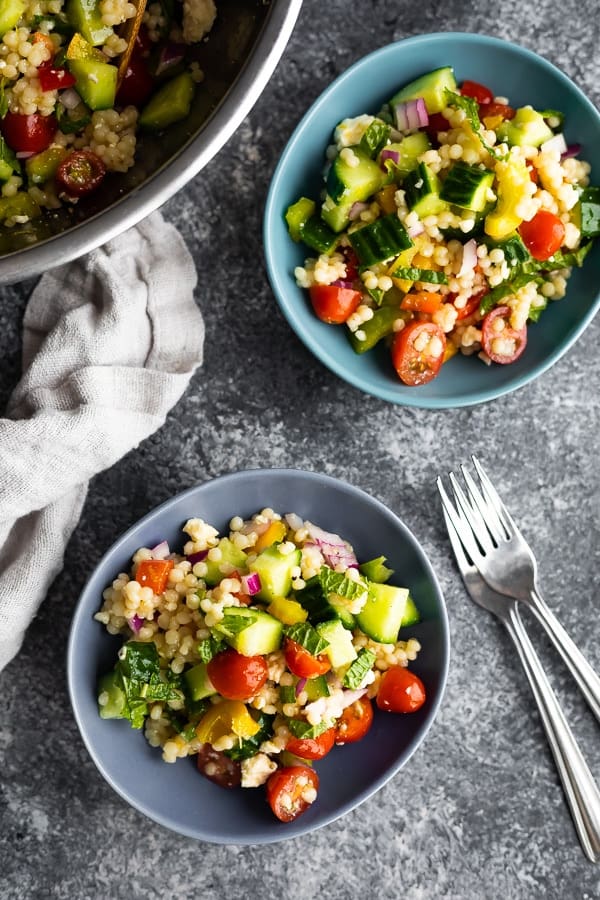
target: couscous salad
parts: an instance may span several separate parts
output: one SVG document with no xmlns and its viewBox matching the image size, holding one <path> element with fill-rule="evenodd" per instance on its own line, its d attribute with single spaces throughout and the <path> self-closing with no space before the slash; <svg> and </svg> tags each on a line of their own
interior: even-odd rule
<svg viewBox="0 0 600 900">
<path fill-rule="evenodd" d="M 336 746 L 358 741 L 368 732 L 373 720 L 373 703 L 381 710 L 403 714 L 418 710 L 426 700 L 424 684 L 408 667 L 421 649 L 418 640 L 403 636 L 403 629 L 419 621 L 419 612 L 407 589 L 387 583 L 393 573 L 383 557 L 360 562 L 346 540 L 292 514 L 282 515 L 265 508 L 247 520 L 234 516 L 225 537 L 201 519 L 191 519 L 182 527 L 188 538 L 181 555 L 172 552 L 166 543 L 136 551 L 130 573 L 121 573 L 104 592 L 102 609 L 94 616 L 111 633 L 125 636 L 114 669 L 101 678 L 97 695 L 101 717 L 126 719 L 135 728 L 144 729 L 149 744 L 160 749 L 166 763 L 194 755 L 200 773 L 223 788 L 265 786 L 267 800 L 278 819 L 287 823 L 305 811 L 317 798 L 319 779 L 314 764 Z"/>
<path fill-rule="evenodd" d="M 477 355 L 485 364 L 511 364 L 525 351 L 529 324 L 537 322 L 549 302 L 564 298 L 572 267 L 581 266 L 600 228 L 600 188 L 589 185 L 590 164 L 579 158 L 582 147 L 565 143 L 562 112 L 510 106 L 509 98 L 495 95 L 487 86 L 468 80 L 458 85 L 452 67 L 442 67 L 401 88 L 377 115 L 366 114 L 339 122 L 328 150 L 321 198 L 301 197 L 285 213 L 290 236 L 317 252 L 294 271 L 297 284 L 306 290 L 316 315 L 324 322 L 344 326 L 353 349 L 360 355 L 382 341 L 389 345 L 392 367 L 405 384 L 415 386 L 431 381 L 454 354 Z"/>
</svg>

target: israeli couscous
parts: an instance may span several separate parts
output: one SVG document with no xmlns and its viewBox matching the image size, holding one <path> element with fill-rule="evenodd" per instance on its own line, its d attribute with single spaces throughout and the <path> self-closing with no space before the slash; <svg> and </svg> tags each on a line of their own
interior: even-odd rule
<svg viewBox="0 0 600 900">
<path fill-rule="evenodd" d="M 319 253 L 294 270 L 297 284 L 307 290 L 316 315 L 329 324 L 344 324 L 352 347 L 359 355 L 384 340 L 390 347 L 392 364 L 402 382 L 414 387 L 437 377 L 443 363 L 457 353 L 476 355 L 485 363 L 512 364 L 526 349 L 528 324 L 536 322 L 548 303 L 564 297 L 572 267 L 581 266 L 594 238 L 600 233 L 600 188 L 589 186 L 590 165 L 579 157 L 582 147 L 565 143 L 561 111 L 510 107 L 508 99 L 475 82 L 466 80 L 458 87 L 452 67 L 443 67 L 418 78 L 400 90 L 377 115 L 366 114 L 339 122 L 328 150 L 324 190 L 319 202 L 303 196 L 285 212 L 290 236 Z"/>
<path fill-rule="evenodd" d="M 313 764 L 339 745 L 355 742 L 367 734 L 373 719 L 373 703 L 381 710 L 400 713 L 414 712 L 426 702 L 424 683 L 407 667 L 421 648 L 415 637 L 398 638 L 404 628 L 419 621 L 419 612 L 407 589 L 387 583 L 393 573 L 383 556 L 360 564 L 348 542 L 293 514 L 282 516 L 268 508 L 246 520 L 236 515 L 230 522 L 227 537 L 200 519 L 191 519 L 182 527 L 188 538 L 181 555 L 172 552 L 166 543 L 136 551 L 131 572 L 120 574 L 104 592 L 102 609 L 94 616 L 111 633 L 125 636 L 115 668 L 101 678 L 97 692 L 101 717 L 127 719 L 134 728 L 143 728 L 150 745 L 161 749 L 165 763 L 195 755 L 200 773 L 222 787 L 265 787 L 267 799 L 276 817 L 285 822 L 295 819 L 316 800 L 319 780 Z"/>
<path fill-rule="evenodd" d="M 128 25 L 136 16 L 137 5 L 126 0 L 7 0 L 0 5 L 0 224 L 9 229 L 43 216 L 43 211 L 71 205 L 97 189 L 108 172 L 124 173 L 134 165 L 138 129 L 160 130 L 187 116 L 197 83 L 204 75 L 193 58 L 193 47 L 211 30 L 217 12 L 213 0 L 164 0 L 148 4 L 130 58 L 122 58 L 128 47 Z"/>
</svg>

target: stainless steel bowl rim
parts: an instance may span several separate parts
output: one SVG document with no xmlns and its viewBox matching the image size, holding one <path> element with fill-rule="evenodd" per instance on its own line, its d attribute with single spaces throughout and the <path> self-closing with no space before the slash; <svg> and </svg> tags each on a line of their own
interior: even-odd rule
<svg viewBox="0 0 600 900">
<path fill-rule="evenodd" d="M 77 226 L 31 247 L 8 254 L 0 259 L 0 283 L 12 283 L 38 275 L 49 269 L 77 258 L 100 246 L 140 221 L 163 204 L 197 174 L 217 153 L 232 135 L 253 107 L 269 80 L 287 45 L 302 5 L 302 0 L 278 0 L 273 5 L 260 36 L 249 57 L 226 96 L 195 137 L 173 159 L 142 184 L 110 207 Z"/>
</svg>

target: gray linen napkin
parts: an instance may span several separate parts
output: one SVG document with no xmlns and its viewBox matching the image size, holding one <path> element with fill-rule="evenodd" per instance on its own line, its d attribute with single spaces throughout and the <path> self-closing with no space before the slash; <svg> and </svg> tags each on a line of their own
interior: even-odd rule
<svg viewBox="0 0 600 900">
<path fill-rule="evenodd" d="M 195 369 L 202 363 L 204 323 L 193 298 L 196 276 L 193 261 L 179 233 L 156 212 L 144 222 L 84 258 L 46 273 L 33 291 L 24 316 L 23 375 L 8 404 L 5 418 L 0 418 L 0 670 L 18 653 L 26 629 L 62 566 L 65 547 L 79 519 L 91 476 L 109 467 L 164 423 L 167 413 L 183 393 Z"/>
</svg>

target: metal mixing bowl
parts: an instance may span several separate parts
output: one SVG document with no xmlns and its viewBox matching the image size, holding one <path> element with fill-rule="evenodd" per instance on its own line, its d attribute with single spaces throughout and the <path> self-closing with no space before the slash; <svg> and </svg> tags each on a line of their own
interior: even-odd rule
<svg viewBox="0 0 600 900">
<path fill-rule="evenodd" d="M 81 201 L 75 207 L 45 212 L 43 218 L 15 229 L 0 228 L 0 283 L 10 283 L 28 278 L 87 253 L 135 224 L 166 201 L 204 167 L 226 142 L 249 112 L 265 87 L 287 44 L 301 7 L 302 0 L 219 0 L 217 21 L 209 37 L 199 48 L 198 60 L 205 75 L 188 118 L 159 135 L 139 135 L 135 166 L 123 175 L 113 175 L 105 181 L 102 191 Z"/>
</svg>

